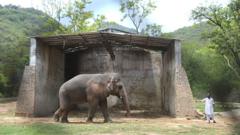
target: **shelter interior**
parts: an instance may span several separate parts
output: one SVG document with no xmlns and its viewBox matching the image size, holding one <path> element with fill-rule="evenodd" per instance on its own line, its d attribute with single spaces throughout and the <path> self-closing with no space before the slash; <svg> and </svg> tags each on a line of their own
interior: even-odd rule
<svg viewBox="0 0 240 135">
<path fill-rule="evenodd" d="M 179 40 L 159 38 L 153 37 L 128 34 L 119 34 L 103 32 L 91 32 L 72 35 L 63 35 L 43 37 L 34 37 L 31 41 L 31 50 L 33 50 L 30 59 L 30 66 L 33 66 L 35 71 L 35 80 L 33 86 L 33 98 L 28 100 L 33 100 L 32 109 L 29 109 L 32 114 L 36 116 L 43 116 L 51 114 L 55 111 L 58 106 L 58 92 L 59 88 L 64 81 L 68 80 L 74 76 L 79 74 L 92 73 L 116 72 L 120 73 L 126 86 L 127 92 L 129 96 L 130 105 L 133 107 L 143 108 L 148 110 L 152 110 L 173 115 L 183 114 L 183 115 L 192 113 L 192 98 L 190 86 L 181 82 L 182 78 L 178 76 L 184 76 L 186 80 L 186 74 L 178 75 L 178 71 L 182 71 L 181 64 L 181 49 Z M 181 108 L 184 105 L 188 105 L 190 109 L 182 111 Z M 108 101 L 117 103 L 115 98 L 113 98 Z M 182 91 L 182 86 L 187 87 L 189 89 Z M 18 112 L 22 112 L 20 108 Z M 180 93 L 187 93 L 185 94 L 178 94 Z M 188 96 L 191 98 L 184 98 Z M 182 102 L 189 102 L 187 104 Z"/>
</svg>

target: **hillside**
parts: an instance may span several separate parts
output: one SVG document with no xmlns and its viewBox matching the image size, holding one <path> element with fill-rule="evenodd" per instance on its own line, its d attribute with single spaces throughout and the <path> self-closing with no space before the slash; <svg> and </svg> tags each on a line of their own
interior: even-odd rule
<svg viewBox="0 0 240 135">
<path fill-rule="evenodd" d="M 172 37 L 183 40 L 183 42 L 193 43 L 204 44 L 210 42 L 206 39 L 202 38 L 207 33 L 213 29 L 213 27 L 208 24 L 204 22 L 202 23 L 194 24 L 194 25 L 186 27 L 181 28 L 173 32 L 167 34 L 170 35 L 172 36 L 170 37 Z"/>
<path fill-rule="evenodd" d="M 21 8 L 13 5 L 3 6 L 0 5 L 0 53 L 0 97 L 2 95 L 7 96 L 11 96 L 16 95 L 24 65 L 28 62 L 29 46 L 29 36 L 40 35 L 46 32 L 51 31 L 51 28 L 47 26 L 45 22 L 49 19 L 43 12 L 30 8 Z"/>
<path fill-rule="evenodd" d="M 31 8 L 22 8 L 15 6 L 9 5 L 7 6 L 3 6 L 5 7 L 0 6 L 0 33 L 2 38 L 2 36 L 7 37 L 10 33 L 12 37 L 17 36 L 31 36 L 38 35 L 45 32 L 49 31 L 49 29 L 46 29 L 45 25 L 47 24 L 45 23 L 47 19 L 46 15 L 42 12 L 38 10 Z"/>
</svg>

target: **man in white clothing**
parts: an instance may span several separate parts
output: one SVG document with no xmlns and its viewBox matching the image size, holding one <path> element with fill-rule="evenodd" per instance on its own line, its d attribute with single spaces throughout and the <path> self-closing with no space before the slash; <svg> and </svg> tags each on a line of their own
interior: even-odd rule
<svg viewBox="0 0 240 135">
<path fill-rule="evenodd" d="M 217 123 L 216 122 L 214 119 L 214 108 L 213 104 L 214 106 L 214 101 L 210 94 L 208 94 L 208 96 L 201 101 L 204 101 L 205 103 L 205 113 L 208 123 L 210 123 L 210 120 L 213 120 L 213 123 Z"/>
</svg>

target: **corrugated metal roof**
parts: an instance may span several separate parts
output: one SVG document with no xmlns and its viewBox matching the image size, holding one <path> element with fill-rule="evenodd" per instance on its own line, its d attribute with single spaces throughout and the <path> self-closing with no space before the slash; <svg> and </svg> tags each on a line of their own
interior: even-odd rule
<svg viewBox="0 0 240 135">
<path fill-rule="evenodd" d="M 173 43 L 176 39 L 157 38 L 157 37 L 144 36 L 129 34 L 121 34 L 102 32 L 90 32 L 86 33 L 83 33 L 67 35 L 46 36 L 39 36 L 33 37 L 38 41 L 39 41 L 44 44 L 55 46 L 64 46 L 65 48 L 78 47 L 89 47 L 104 46 L 108 45 L 113 46 L 128 46 L 130 45 L 143 48 L 150 49 L 159 50 L 157 49 L 165 50 L 167 49 L 169 45 Z"/>
<path fill-rule="evenodd" d="M 103 32 L 112 31 L 118 31 L 124 33 L 132 34 L 136 34 L 138 32 L 134 29 L 130 28 L 114 23 L 111 23 L 105 22 L 103 27 L 98 30 Z"/>
</svg>

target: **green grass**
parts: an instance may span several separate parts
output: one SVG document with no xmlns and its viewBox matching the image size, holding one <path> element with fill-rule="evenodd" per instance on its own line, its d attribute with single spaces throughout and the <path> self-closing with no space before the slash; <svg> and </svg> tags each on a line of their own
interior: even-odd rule
<svg viewBox="0 0 240 135">
<path fill-rule="evenodd" d="M 54 123 L 47 123 L 50 121 L 42 122 L 29 120 L 29 122 L 23 123 L 21 122 L 16 124 L 12 123 L 6 123 L 0 124 L 0 135 L 94 135 L 98 134 L 127 135 L 159 135 L 157 134 L 166 135 L 214 135 L 218 134 L 222 135 L 227 134 L 223 130 L 219 131 L 219 129 L 215 127 L 209 126 L 205 126 L 194 122 L 190 124 L 185 124 L 184 121 L 174 123 L 174 121 L 170 120 L 171 118 L 165 122 L 159 122 L 151 119 L 153 118 L 148 119 L 140 120 L 133 118 L 132 120 L 121 122 L 106 123 L 106 124 L 100 122 L 96 123 L 72 123 L 68 124 Z M 11 107 L 11 101 L 10 104 L 0 103 L 0 107 L 8 107 L 8 112 L 0 113 L 0 119 L 7 116 L 11 118 L 10 119 L 14 117 L 14 108 L 9 107 L 9 104 Z M 239 134 L 240 125 L 236 125 L 233 129 L 235 133 Z M 197 103 L 197 107 L 203 110 L 204 104 L 202 103 Z M 191 122 L 190 120 L 185 122 Z"/>
<path fill-rule="evenodd" d="M 143 123 L 120 123 L 98 124 L 57 124 L 35 123 L 33 124 L 25 124 L 21 125 L 17 124 L 10 124 L 0 125 L 0 135 L 81 135 L 102 134 L 108 134 L 139 135 L 154 134 L 175 135 L 183 134 L 186 135 L 201 135 L 206 134 L 211 135 L 215 135 L 216 133 L 215 129 L 199 127 L 195 126 L 187 127 L 189 126 L 178 125 L 170 128 L 163 125 L 159 125 Z"/>
<path fill-rule="evenodd" d="M 239 123 L 235 125 L 234 130 L 235 134 L 233 135 L 240 135 L 240 123 Z"/>
<path fill-rule="evenodd" d="M 233 109 L 239 109 L 237 107 L 229 106 L 228 104 L 228 106 L 224 104 L 219 103 L 221 102 L 216 102 L 214 106 L 214 112 L 218 112 L 229 111 Z M 204 104 L 205 103 L 201 102 L 197 101 L 199 102 L 195 102 L 196 108 L 202 112 L 204 112 Z"/>
<path fill-rule="evenodd" d="M 12 98 L 1 98 L 0 96 L 0 105 L 2 103 L 6 103 L 14 101 L 18 100 L 14 97 Z"/>
</svg>

